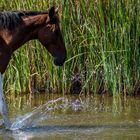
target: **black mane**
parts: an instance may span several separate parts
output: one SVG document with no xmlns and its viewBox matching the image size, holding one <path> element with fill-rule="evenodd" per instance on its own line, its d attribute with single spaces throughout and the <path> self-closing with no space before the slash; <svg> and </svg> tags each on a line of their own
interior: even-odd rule
<svg viewBox="0 0 140 140">
<path fill-rule="evenodd" d="M 9 11 L 5 11 L 7 12 L 0 12 L 0 29 L 6 29 L 10 30 L 14 29 L 23 22 L 22 17 L 23 16 L 34 16 L 40 14 L 44 14 L 49 13 L 45 11 L 43 12 L 29 11 L 11 11 L 13 12 Z"/>
</svg>

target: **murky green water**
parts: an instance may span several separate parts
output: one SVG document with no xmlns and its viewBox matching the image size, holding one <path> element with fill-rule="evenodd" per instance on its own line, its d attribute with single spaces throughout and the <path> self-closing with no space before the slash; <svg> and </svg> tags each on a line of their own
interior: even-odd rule
<svg viewBox="0 0 140 140">
<path fill-rule="evenodd" d="M 89 96 L 85 97 L 73 96 L 64 96 L 66 97 L 43 94 L 40 95 L 36 95 L 33 97 L 26 96 L 26 95 L 14 97 L 13 95 L 7 97 L 8 106 L 9 108 L 11 121 L 15 123 L 14 124 L 18 122 L 18 129 L 11 131 L 7 131 L 2 128 L 0 130 L 0 139 L 6 139 L 11 140 L 15 139 L 20 140 L 25 140 L 29 139 L 34 140 L 69 140 L 140 140 L 140 97 L 134 98 L 130 97 L 125 100 L 118 97 L 114 98 L 105 96 Z M 18 118 L 18 120 L 14 119 Z"/>
</svg>

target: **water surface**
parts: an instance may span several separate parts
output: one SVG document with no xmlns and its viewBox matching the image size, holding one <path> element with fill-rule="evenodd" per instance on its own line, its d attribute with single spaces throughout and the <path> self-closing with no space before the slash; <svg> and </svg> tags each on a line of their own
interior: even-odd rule
<svg viewBox="0 0 140 140">
<path fill-rule="evenodd" d="M 6 139 L 10 140 L 14 139 L 21 140 L 29 139 L 34 140 L 47 139 L 52 140 L 50 139 L 57 140 L 119 140 L 140 140 L 140 97 L 135 98 L 129 97 L 126 99 L 122 99 L 119 97 L 114 98 L 107 96 L 69 96 L 60 96 L 44 94 L 39 95 L 35 95 L 31 97 L 26 95 L 18 96 L 15 97 L 14 95 L 8 96 L 7 99 L 10 114 L 10 118 L 12 122 L 11 130 L 5 130 L 2 126 L 0 129 L 0 139 Z"/>
</svg>

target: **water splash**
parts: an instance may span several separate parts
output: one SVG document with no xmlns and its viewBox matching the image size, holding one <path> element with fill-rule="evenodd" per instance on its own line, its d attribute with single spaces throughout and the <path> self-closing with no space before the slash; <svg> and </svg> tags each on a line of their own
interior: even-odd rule
<svg viewBox="0 0 140 140">
<path fill-rule="evenodd" d="M 10 128 L 10 130 L 15 130 L 27 128 L 36 126 L 40 122 L 49 118 L 52 117 L 51 113 L 56 110 L 60 110 L 73 109 L 71 110 L 76 111 L 82 109 L 85 105 L 80 102 L 81 101 L 77 99 L 74 101 L 70 101 L 66 98 L 59 98 L 55 100 L 51 100 L 46 103 L 47 104 L 42 105 L 37 108 L 36 108 L 31 112 L 17 118 L 16 119 L 12 124 Z"/>
</svg>

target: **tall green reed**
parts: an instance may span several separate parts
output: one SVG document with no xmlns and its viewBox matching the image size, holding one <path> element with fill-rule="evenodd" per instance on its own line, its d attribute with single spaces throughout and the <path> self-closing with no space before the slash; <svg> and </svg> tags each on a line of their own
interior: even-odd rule
<svg viewBox="0 0 140 140">
<path fill-rule="evenodd" d="M 61 93 L 69 92 L 72 84 L 72 78 L 78 73 L 82 87 L 81 92 L 92 93 L 96 94 L 97 93 L 107 92 L 115 95 L 119 93 L 129 94 L 133 93 L 138 89 L 140 81 L 140 73 L 139 42 L 140 30 L 139 26 L 140 4 L 140 0 L 116 1 L 98 0 L 100 1 L 84 0 L 63 1 L 57 0 L 53 1 L 37 0 L 29 0 L 25 1 L 17 0 L 5 1 L 7 0 L 1 0 L 0 4 L 1 6 L 1 10 L 46 10 L 54 4 L 59 7 L 59 11 L 62 30 L 68 54 L 67 60 L 64 67 L 62 68 L 55 67 L 51 57 L 41 45 L 36 41 L 29 42 L 22 48 L 15 52 L 4 77 L 4 87 L 6 91 L 17 90 L 20 92 L 29 91 L 33 89 L 45 89 L 49 92 L 50 91 Z"/>
</svg>

